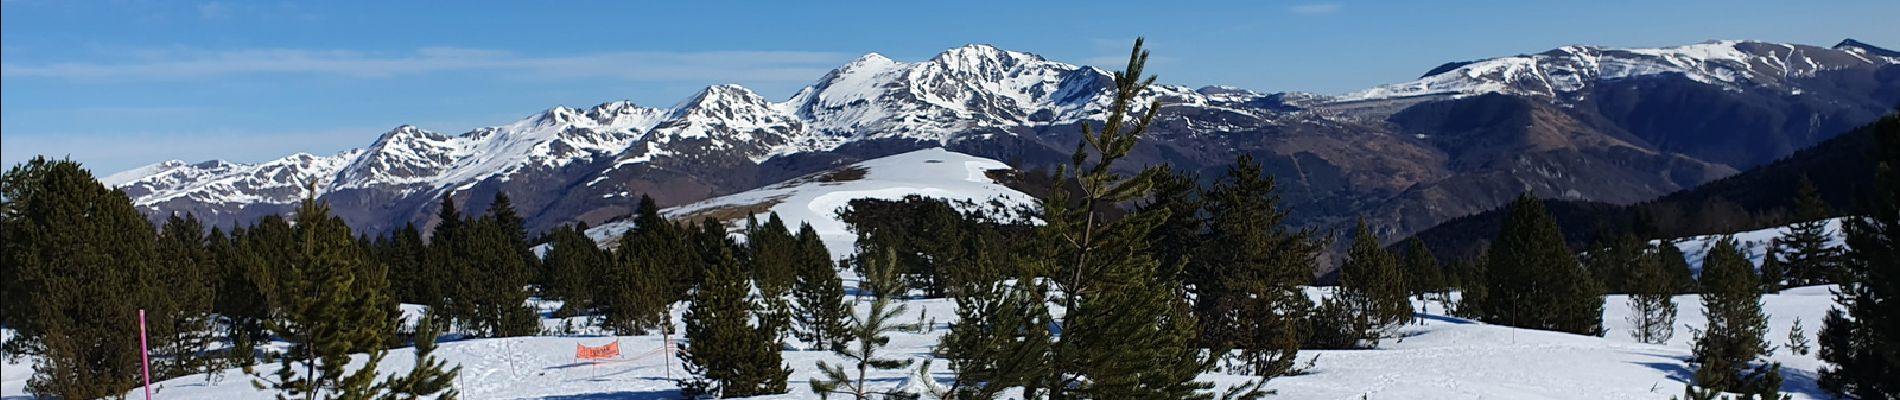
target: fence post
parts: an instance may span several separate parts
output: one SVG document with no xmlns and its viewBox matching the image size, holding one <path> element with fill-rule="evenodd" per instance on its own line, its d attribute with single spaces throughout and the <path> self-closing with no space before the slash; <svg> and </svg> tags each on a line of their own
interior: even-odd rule
<svg viewBox="0 0 1900 400">
<path fill-rule="evenodd" d="M 152 400 L 151 385 L 151 380 L 149 362 L 149 348 L 147 334 L 146 311 L 141 308 L 138 312 L 142 373 L 144 381 L 144 392 L 146 400 Z"/>
</svg>

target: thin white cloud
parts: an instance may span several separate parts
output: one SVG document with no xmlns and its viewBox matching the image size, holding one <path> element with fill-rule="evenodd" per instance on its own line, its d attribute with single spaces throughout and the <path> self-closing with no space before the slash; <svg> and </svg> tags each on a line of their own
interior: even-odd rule
<svg viewBox="0 0 1900 400">
<path fill-rule="evenodd" d="M 228 7 L 222 3 L 216 2 L 200 3 L 197 7 L 200 17 L 207 20 L 217 20 L 226 18 L 230 15 L 230 11 Z"/>
<path fill-rule="evenodd" d="M 504 72 L 512 76 L 553 79 L 576 78 L 603 78 L 636 81 L 711 80 L 731 81 L 738 80 L 764 81 L 811 80 L 853 56 L 845 53 L 793 51 L 728 51 L 680 52 L 630 51 L 544 56 L 525 55 L 507 51 L 446 47 L 430 47 L 402 53 L 374 53 L 345 50 L 267 49 L 208 51 L 170 48 L 129 51 L 130 59 L 111 62 L 0 63 L 0 75 L 9 78 L 46 78 L 82 81 L 165 80 L 191 80 L 255 74 L 298 74 L 377 78 L 448 72 L 473 71 Z"/>
<path fill-rule="evenodd" d="M 1303 4 L 1290 7 L 1289 11 L 1295 14 L 1308 15 L 1313 15 L 1337 13 L 1343 9 L 1343 5 L 1338 3 L 1313 3 L 1311 4 Z"/>
</svg>

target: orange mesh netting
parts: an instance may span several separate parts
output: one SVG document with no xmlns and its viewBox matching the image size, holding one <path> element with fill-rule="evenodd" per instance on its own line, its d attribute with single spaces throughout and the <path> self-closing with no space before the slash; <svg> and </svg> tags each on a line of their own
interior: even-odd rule
<svg viewBox="0 0 1900 400">
<path fill-rule="evenodd" d="M 602 346 L 594 347 L 585 346 L 577 343 L 576 357 L 580 359 L 603 359 L 616 357 L 620 355 L 620 351 L 619 342 L 617 341 Z"/>
</svg>

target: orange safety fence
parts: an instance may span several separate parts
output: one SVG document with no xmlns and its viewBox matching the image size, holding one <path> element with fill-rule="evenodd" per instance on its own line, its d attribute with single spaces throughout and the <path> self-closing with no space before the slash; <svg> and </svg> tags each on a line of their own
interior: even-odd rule
<svg viewBox="0 0 1900 400">
<path fill-rule="evenodd" d="M 620 344 L 617 339 L 616 341 L 602 346 L 594 347 L 585 346 L 578 343 L 576 345 L 576 358 L 586 360 L 614 358 L 620 356 Z"/>
</svg>

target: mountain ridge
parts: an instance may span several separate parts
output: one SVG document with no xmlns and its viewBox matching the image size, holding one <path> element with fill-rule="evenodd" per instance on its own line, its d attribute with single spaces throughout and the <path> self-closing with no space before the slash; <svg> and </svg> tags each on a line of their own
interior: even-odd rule
<svg viewBox="0 0 1900 400">
<path fill-rule="evenodd" d="M 1387 234 L 1414 231 L 1451 217 L 1492 207 L 1499 196 L 1462 194 L 1530 190 L 1574 198 L 1628 202 L 1710 180 L 1781 155 L 1873 118 L 1882 102 L 1900 101 L 1900 60 L 1879 55 L 1884 49 L 1849 40 L 1834 48 L 1732 40 L 1645 50 L 1570 45 L 1536 55 L 1503 57 L 1464 63 L 1415 80 L 1338 96 L 1294 92 L 1268 93 L 1218 86 L 1155 85 L 1143 98 L 1164 104 L 1153 135 L 1133 159 L 1143 163 L 1171 163 L 1210 177 L 1239 151 L 1265 155 L 1272 173 L 1299 184 L 1286 191 L 1302 225 L 1327 225 L 1361 213 L 1388 220 Z M 496 192 L 509 193 L 537 231 L 573 221 L 596 223 L 631 211 L 626 199 L 647 192 L 668 206 L 744 190 L 850 162 L 938 145 L 1027 168 L 1057 165 L 1074 146 L 1076 122 L 1095 120 L 1106 106 L 1109 72 L 1098 68 L 1052 61 L 1033 54 L 974 44 L 950 49 L 926 60 L 902 63 L 871 52 L 833 70 L 783 101 L 774 102 L 737 85 L 713 85 L 670 107 L 649 107 L 621 99 L 583 109 L 558 106 L 507 124 L 447 136 L 407 124 L 383 133 L 371 145 L 330 156 L 294 156 L 262 163 L 199 168 L 180 161 L 155 164 L 108 176 L 150 213 L 193 212 L 219 226 L 286 210 L 306 193 L 279 189 L 315 183 L 345 218 L 374 233 L 410 222 L 429 225 L 434 203 L 446 194 L 477 208 Z M 1761 143 L 1737 144 L 1713 139 L 1717 126 L 1686 131 L 1655 115 L 1678 108 L 1707 119 L 1768 110 L 1757 129 L 1742 134 Z M 1539 62 L 1583 72 L 1566 82 Z M 1491 120 L 1494 125 L 1466 126 L 1458 121 Z M 1611 178 L 1628 180 L 1630 188 L 1612 187 Z"/>
</svg>

